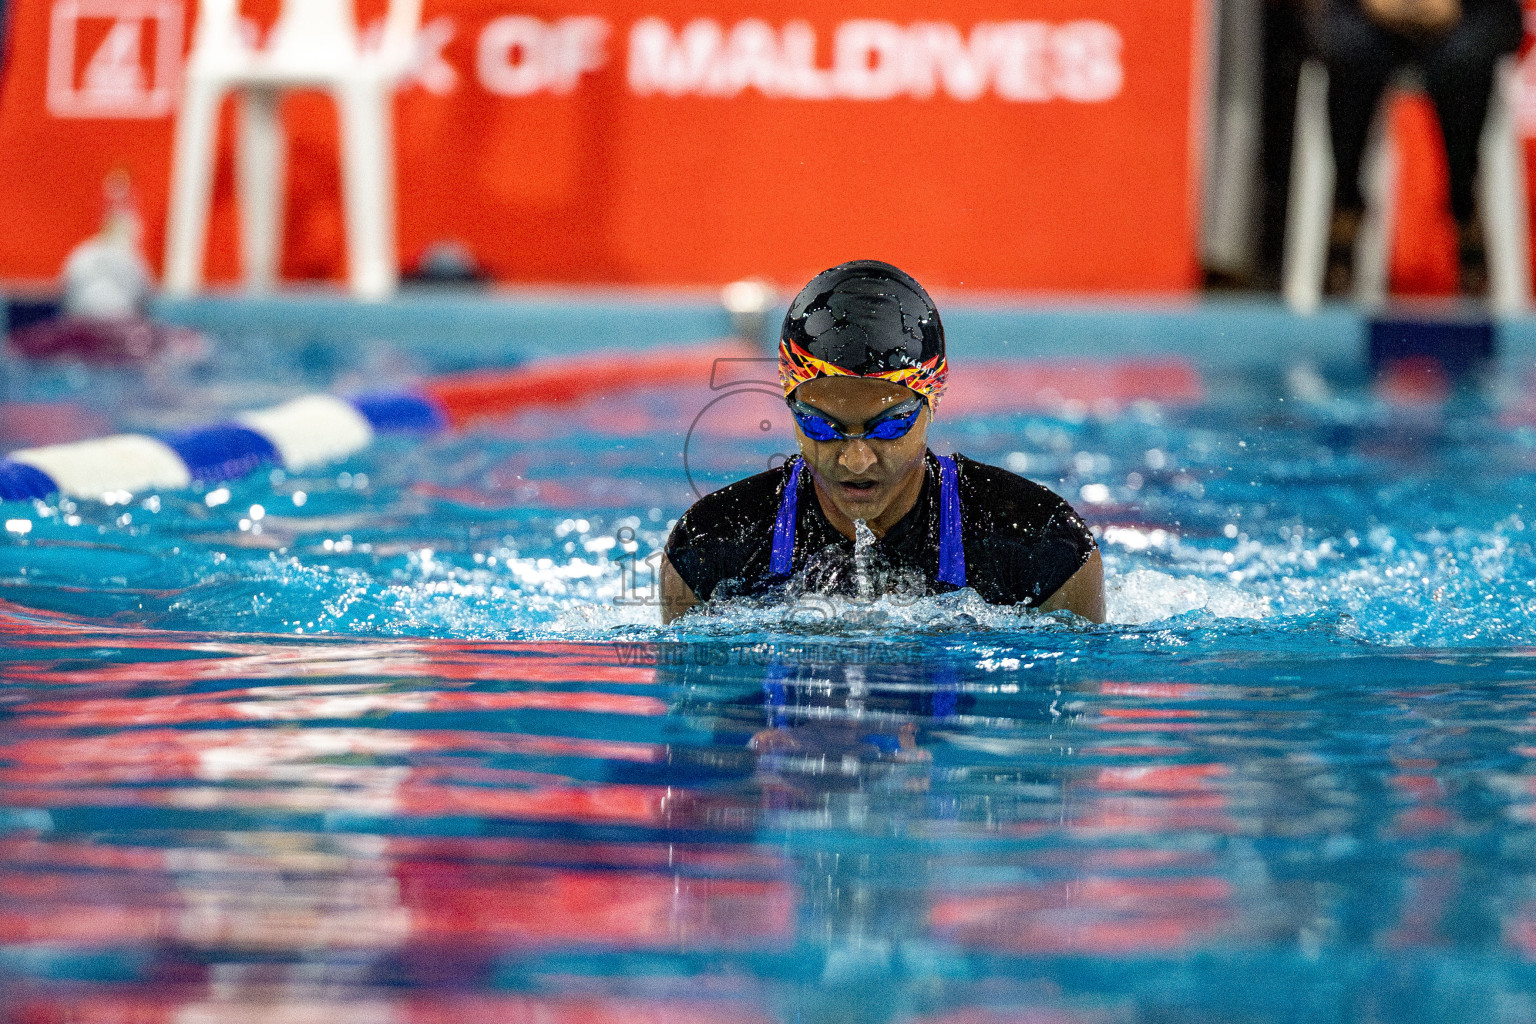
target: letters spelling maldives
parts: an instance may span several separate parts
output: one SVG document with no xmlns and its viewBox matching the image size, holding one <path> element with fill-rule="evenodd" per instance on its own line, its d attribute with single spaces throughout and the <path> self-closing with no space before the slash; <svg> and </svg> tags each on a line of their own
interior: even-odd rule
<svg viewBox="0 0 1536 1024">
<path fill-rule="evenodd" d="M 713 19 L 695 19 L 678 30 L 658 18 L 641 18 L 629 31 L 627 81 L 635 95 L 732 97 L 752 89 L 766 97 L 798 100 L 928 98 L 942 95 L 965 103 L 990 95 L 1012 102 L 1105 102 L 1119 95 L 1123 82 L 1120 31 L 1101 21 L 1083 20 L 1054 25 L 1036 20 L 975 24 L 967 36 L 949 22 L 921 22 L 905 25 L 879 19 L 844 20 L 833 31 L 830 66 L 819 65 L 817 30 L 809 23 L 795 20 L 778 27 L 757 19 L 744 19 L 728 27 Z M 486 24 L 477 43 L 479 80 L 488 91 L 501 95 L 568 94 L 578 87 L 584 75 L 605 68 L 612 24 L 599 16 L 574 16 L 551 21 L 525 16 L 503 16 Z"/>
</svg>

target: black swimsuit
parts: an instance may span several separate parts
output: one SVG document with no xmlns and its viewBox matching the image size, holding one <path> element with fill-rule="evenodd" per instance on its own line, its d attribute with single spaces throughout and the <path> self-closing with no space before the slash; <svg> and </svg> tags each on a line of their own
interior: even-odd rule
<svg viewBox="0 0 1536 1024">
<path fill-rule="evenodd" d="M 688 510 L 675 527 L 665 548 L 668 560 L 698 598 L 772 595 L 792 590 L 828 593 L 855 593 L 854 543 L 834 528 L 823 513 L 809 473 L 793 473 L 798 458 L 782 467 L 738 482 L 707 495 Z M 989 603 L 1038 606 L 1064 584 L 1090 557 L 1096 546 L 1088 528 L 1065 501 L 1047 489 L 1007 471 L 955 455 L 954 459 L 962 528 L 965 583 Z M 955 590 L 954 572 L 941 568 L 941 533 L 941 498 L 940 460 L 929 452 L 923 486 L 914 507 L 875 544 L 881 592 L 932 594 Z M 775 519 L 786 504 L 794 509 L 793 552 L 788 574 L 774 557 Z M 798 501 L 785 503 L 785 486 L 798 476 Z"/>
</svg>

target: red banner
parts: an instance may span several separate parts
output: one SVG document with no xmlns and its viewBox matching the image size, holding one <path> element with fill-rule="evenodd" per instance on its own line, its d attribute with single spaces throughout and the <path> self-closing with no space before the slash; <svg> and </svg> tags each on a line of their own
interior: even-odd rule
<svg viewBox="0 0 1536 1024">
<path fill-rule="evenodd" d="M 571 0 L 428 0 L 415 72 L 396 101 L 400 258 L 409 267 L 432 241 L 458 240 L 499 280 L 663 284 L 715 283 L 755 275 L 794 285 L 826 266 L 855 256 L 891 259 L 937 287 L 998 289 L 1181 291 L 1196 282 L 1195 200 L 1201 0 L 1029 0 L 1024 5 L 952 0 L 938 7 L 910 0 L 850 0 L 833 11 L 799 0 L 699 7 L 697 0 L 604 0 L 591 7 L 564 6 Z M 102 180 L 117 167 L 128 171 L 145 218 L 147 254 L 157 266 L 163 247 L 172 126 L 194 6 L 181 0 L 21 0 L 14 6 L 0 120 L 0 278 L 53 277 L 70 249 L 99 226 Z M 333 109 L 323 96 L 296 96 L 286 104 L 290 149 L 284 275 L 337 278 L 345 259 Z M 215 281 L 239 276 L 228 109 L 210 235 L 209 274 Z M 360 4 L 364 26 L 382 16 L 382 2 Z M 245 13 L 269 25 L 276 0 Z"/>
</svg>

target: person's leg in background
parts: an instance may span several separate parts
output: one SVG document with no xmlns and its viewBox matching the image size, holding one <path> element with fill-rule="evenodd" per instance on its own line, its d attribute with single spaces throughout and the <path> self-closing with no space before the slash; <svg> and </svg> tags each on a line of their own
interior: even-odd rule
<svg viewBox="0 0 1536 1024">
<path fill-rule="evenodd" d="M 0 82 L 2 82 L 9 70 L 7 58 L 10 52 L 9 44 L 10 40 L 11 19 L 13 14 L 11 0 L 0 0 Z"/>
<path fill-rule="evenodd" d="M 1287 217 L 1299 73 L 1304 60 L 1310 53 L 1302 0 L 1265 0 L 1263 39 L 1262 143 L 1260 156 L 1262 200 L 1256 279 L 1260 287 L 1274 291 L 1280 288 L 1285 228 Z"/>
<path fill-rule="evenodd" d="M 1353 248 L 1365 206 L 1359 183 L 1361 162 L 1377 106 L 1400 59 L 1401 43 L 1366 17 L 1353 0 L 1323 0 L 1312 21 L 1312 45 L 1329 72 L 1328 105 L 1336 174 L 1335 197 L 1325 288 L 1329 294 L 1344 294 L 1351 291 Z"/>
<path fill-rule="evenodd" d="M 1479 144 L 1487 112 L 1497 60 L 1518 47 L 1523 34 L 1522 13 L 1518 0 L 1465 0 L 1464 16 L 1448 33 L 1425 48 L 1423 60 L 1426 86 L 1436 109 L 1444 139 L 1449 170 L 1451 212 L 1457 221 L 1462 291 L 1482 295 L 1488 284 L 1481 224 L 1477 216 L 1474 187 L 1479 158 Z"/>
</svg>

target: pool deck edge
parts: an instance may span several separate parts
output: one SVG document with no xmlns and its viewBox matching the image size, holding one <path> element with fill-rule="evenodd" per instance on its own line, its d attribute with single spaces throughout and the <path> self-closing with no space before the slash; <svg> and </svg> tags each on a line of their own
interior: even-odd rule
<svg viewBox="0 0 1536 1024">
<path fill-rule="evenodd" d="M 531 358 L 700 342 L 730 335 L 732 318 L 708 293 L 631 291 L 418 291 L 381 303 L 360 303 L 334 292 L 297 292 L 255 297 L 231 293 L 180 299 L 157 297 L 151 309 L 158 319 L 233 340 L 258 337 L 269 344 L 298 346 L 321 340 L 355 343 L 384 342 L 421 357 L 443 370 L 518 363 Z M 951 354 L 956 357 L 1041 359 L 1178 357 L 1208 371 L 1274 371 L 1301 362 L 1346 371 L 1363 366 L 1368 317 L 1354 306 L 1330 304 L 1311 316 L 1297 316 L 1277 301 L 1221 297 L 1193 300 L 1144 298 L 952 297 L 942 307 Z M 1507 365 L 1536 362 L 1536 315 L 1497 321 L 1498 352 Z M 1458 315 L 1456 307 L 1392 309 L 1391 315 Z M 764 320 L 765 350 L 783 310 L 771 310 Z"/>
</svg>

